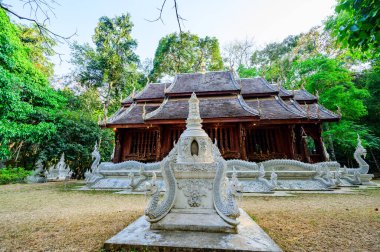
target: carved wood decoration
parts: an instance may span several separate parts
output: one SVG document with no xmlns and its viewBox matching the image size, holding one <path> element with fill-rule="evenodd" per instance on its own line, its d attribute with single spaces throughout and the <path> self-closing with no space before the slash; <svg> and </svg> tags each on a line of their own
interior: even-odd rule
<svg viewBox="0 0 380 252">
<path fill-rule="evenodd" d="M 297 125 L 283 125 L 257 126 L 253 124 L 235 123 L 212 123 L 204 125 L 204 129 L 213 141 L 217 141 L 218 148 L 225 159 L 240 159 L 258 162 L 271 159 L 281 159 L 288 158 L 308 162 L 320 162 L 324 160 L 321 136 L 321 130 L 319 125 L 309 125 L 305 126 Z M 115 133 L 116 143 L 114 162 L 119 162 L 127 160 L 136 160 L 149 162 L 162 160 L 169 152 L 173 147 L 173 143 L 178 141 L 179 137 L 185 128 L 185 124 L 179 125 L 161 125 L 157 127 L 129 129 L 120 129 Z M 316 153 L 308 153 L 305 139 L 306 135 L 312 137 L 315 141 Z"/>
</svg>

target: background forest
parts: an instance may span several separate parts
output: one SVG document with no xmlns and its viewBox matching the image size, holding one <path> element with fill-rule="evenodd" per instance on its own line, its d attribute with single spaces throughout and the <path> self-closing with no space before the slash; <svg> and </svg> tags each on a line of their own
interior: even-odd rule
<svg viewBox="0 0 380 252">
<path fill-rule="evenodd" d="M 353 156 L 358 133 L 368 151 L 367 159 L 370 164 L 372 174 L 380 171 L 380 77 L 380 6 L 376 0 L 338 0 L 334 15 L 330 17 L 319 27 L 312 27 L 308 33 L 287 36 L 283 41 L 268 44 L 262 48 L 257 47 L 253 40 L 233 41 L 221 47 L 216 37 L 201 37 L 189 32 L 171 33 L 160 40 L 153 59 L 141 60 L 135 52 L 138 43 L 131 35 L 133 24 L 128 13 L 115 17 L 100 17 L 92 38 L 93 44 L 82 44 L 71 42 L 71 63 L 75 66 L 71 74 L 58 81 L 54 79 L 53 63 L 49 59 L 54 53 L 55 37 L 46 36 L 36 24 L 26 26 L 11 21 L 6 7 L 0 4 L 0 154 L 1 166 L 22 167 L 28 170 L 34 169 L 38 159 L 47 167 L 56 163 L 63 152 L 70 167 L 74 173 L 74 177 L 81 178 L 86 170 L 90 167 L 92 150 L 96 141 L 100 143 L 100 149 L 103 160 L 109 160 L 113 147 L 113 130 L 98 127 L 119 108 L 120 102 L 134 90 L 140 90 L 149 82 L 158 82 L 172 78 L 176 73 L 201 71 L 201 62 L 205 62 L 207 70 L 235 69 L 241 77 L 264 76 L 269 82 L 278 83 L 289 89 L 298 89 L 302 87 L 319 96 L 320 103 L 327 108 L 342 115 L 342 121 L 324 125 L 323 138 L 332 159 L 351 167 L 356 166 Z"/>
</svg>

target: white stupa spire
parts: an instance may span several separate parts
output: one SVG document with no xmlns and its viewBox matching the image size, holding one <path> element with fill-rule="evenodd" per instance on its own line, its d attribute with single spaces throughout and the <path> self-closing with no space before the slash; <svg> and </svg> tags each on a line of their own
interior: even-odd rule
<svg viewBox="0 0 380 252">
<path fill-rule="evenodd" d="M 195 93 L 193 92 L 190 99 L 189 100 L 189 110 L 188 117 L 186 121 L 187 125 L 186 124 L 187 129 L 201 129 L 202 127 L 201 122 L 202 124 L 202 120 L 200 116 L 199 107 L 199 101 Z"/>
</svg>

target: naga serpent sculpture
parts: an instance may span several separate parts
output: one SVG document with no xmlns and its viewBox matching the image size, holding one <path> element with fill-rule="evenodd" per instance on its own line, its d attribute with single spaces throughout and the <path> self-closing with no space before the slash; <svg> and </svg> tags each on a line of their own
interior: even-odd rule
<svg viewBox="0 0 380 252">
<path fill-rule="evenodd" d="M 151 183 L 148 183 L 146 187 L 147 191 L 147 194 L 151 196 L 148 206 L 145 211 L 145 214 L 148 221 L 152 223 L 156 222 L 162 219 L 170 210 L 173 206 L 177 190 L 176 185 L 177 185 L 176 181 L 171 164 L 175 162 L 176 156 L 178 152 L 178 147 L 176 144 L 165 159 L 162 161 L 161 166 L 162 176 L 164 180 L 167 194 L 166 192 L 164 199 L 159 203 L 159 197 L 160 191 L 156 183 L 156 177 L 155 172 Z"/>
<path fill-rule="evenodd" d="M 367 154 L 367 153 L 366 149 L 362 146 L 362 142 L 358 133 L 357 138 L 358 143 L 354 153 L 354 157 L 358 164 L 359 164 L 359 168 L 348 168 L 346 169 L 348 174 L 355 174 L 355 172 L 358 172 L 360 174 L 367 174 L 369 171 L 369 166 L 367 162 L 362 158 L 362 156 L 365 158 Z"/>
</svg>

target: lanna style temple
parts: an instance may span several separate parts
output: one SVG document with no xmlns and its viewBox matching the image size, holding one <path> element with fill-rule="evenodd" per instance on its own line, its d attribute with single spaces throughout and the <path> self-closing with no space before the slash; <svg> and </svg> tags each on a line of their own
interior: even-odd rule
<svg viewBox="0 0 380 252">
<path fill-rule="evenodd" d="M 290 159 L 310 163 L 322 162 L 327 160 L 326 154 L 321 135 L 323 122 L 331 122 L 340 120 L 340 115 L 330 111 L 318 103 L 318 97 L 311 94 L 304 89 L 296 90 L 287 90 L 277 84 L 269 84 L 264 78 L 240 78 L 230 71 L 178 74 L 172 83 L 151 83 L 138 93 L 133 92 L 128 98 L 123 101 L 121 107 L 107 122 L 105 127 L 113 128 L 116 134 L 116 144 L 113 162 L 117 163 L 128 160 L 135 160 L 145 162 L 160 161 L 167 155 L 185 128 L 185 122 L 188 112 L 188 100 L 194 91 L 200 101 L 200 114 L 203 121 L 203 127 L 211 139 L 215 139 L 224 159 L 238 159 L 257 162 L 273 159 Z"/>
</svg>

